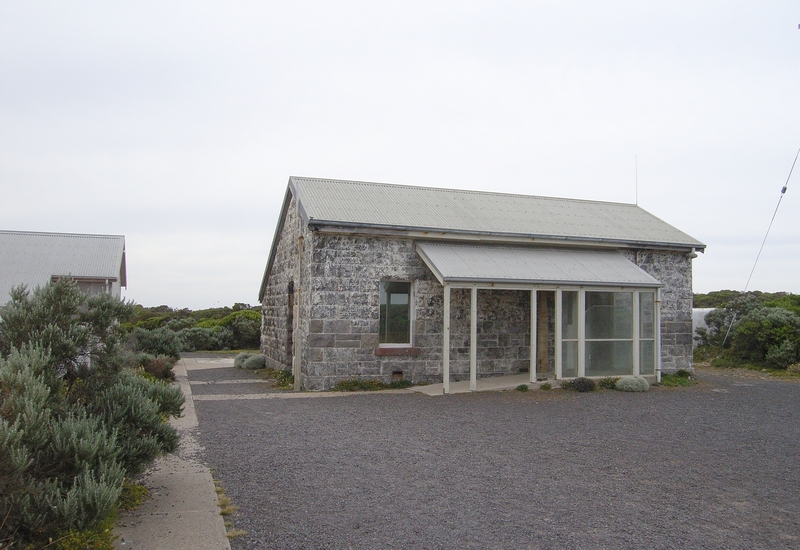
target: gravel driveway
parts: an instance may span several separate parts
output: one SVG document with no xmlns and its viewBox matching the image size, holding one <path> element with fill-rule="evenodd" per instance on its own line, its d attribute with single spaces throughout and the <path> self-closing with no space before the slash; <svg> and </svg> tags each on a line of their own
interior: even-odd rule
<svg viewBox="0 0 800 550">
<path fill-rule="evenodd" d="M 800 383 L 741 377 L 703 370 L 698 385 L 690 388 L 655 388 L 643 395 L 604 390 L 584 395 L 560 390 L 471 394 L 434 397 L 413 394 L 367 394 L 321 399 L 230 399 L 196 402 L 206 460 L 239 509 L 231 519 L 248 534 L 231 542 L 232 548 L 430 549 L 443 548 L 800 548 Z"/>
</svg>

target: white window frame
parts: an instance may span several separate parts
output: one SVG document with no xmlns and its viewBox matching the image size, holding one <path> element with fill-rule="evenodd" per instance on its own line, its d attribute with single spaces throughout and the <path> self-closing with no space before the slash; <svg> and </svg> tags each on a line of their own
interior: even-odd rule
<svg viewBox="0 0 800 550">
<path fill-rule="evenodd" d="M 379 341 L 378 346 L 380 348 L 409 348 L 414 347 L 416 313 L 415 300 L 415 292 L 416 282 L 411 280 L 404 280 L 382 279 L 379 282 L 379 311 L 380 309 L 380 298 L 381 286 L 385 283 L 409 283 L 409 343 L 382 343 Z M 380 341 L 381 326 L 380 325 L 380 313 L 379 316 L 379 326 L 378 337 Z"/>
<path fill-rule="evenodd" d="M 603 339 L 598 341 L 632 341 L 632 365 L 631 374 L 618 375 L 622 377 L 640 376 L 640 347 L 642 341 L 654 341 L 654 373 L 643 376 L 660 376 L 660 360 L 661 346 L 660 323 L 660 289 L 656 288 L 632 287 L 552 287 L 541 286 L 534 290 L 555 290 L 555 315 L 556 319 L 555 328 L 555 375 L 557 380 L 563 379 L 563 336 L 562 332 L 563 292 L 578 292 L 578 377 L 586 376 L 586 313 L 585 308 L 587 292 L 619 292 L 632 293 L 632 339 Z M 654 331 L 653 338 L 640 339 L 640 297 L 641 293 L 652 293 L 654 298 L 653 319 Z M 596 379 L 604 376 L 591 376 Z"/>
</svg>

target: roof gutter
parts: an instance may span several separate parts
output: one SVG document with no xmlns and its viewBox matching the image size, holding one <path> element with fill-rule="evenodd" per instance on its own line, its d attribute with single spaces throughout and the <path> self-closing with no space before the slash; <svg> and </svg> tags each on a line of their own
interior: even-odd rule
<svg viewBox="0 0 800 550">
<path fill-rule="evenodd" d="M 704 252 L 706 245 L 700 242 L 675 243 L 644 241 L 637 241 L 584 237 L 573 237 L 553 235 L 522 235 L 515 233 L 489 232 L 462 230 L 450 232 L 443 231 L 439 228 L 371 224 L 317 220 L 312 219 L 307 222 L 311 230 L 321 233 L 350 234 L 365 234 L 388 236 L 401 236 L 434 240 L 477 241 L 524 244 L 559 244 L 586 245 L 611 247 L 642 248 L 655 248 L 680 251 Z"/>
</svg>

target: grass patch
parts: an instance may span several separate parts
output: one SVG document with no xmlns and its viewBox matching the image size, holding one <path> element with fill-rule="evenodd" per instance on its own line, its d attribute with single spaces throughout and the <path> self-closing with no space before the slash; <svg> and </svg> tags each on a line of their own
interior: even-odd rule
<svg viewBox="0 0 800 550">
<path fill-rule="evenodd" d="M 294 386 L 294 377 L 290 369 L 284 369 L 282 370 L 278 369 L 267 368 L 250 371 L 256 373 L 265 379 L 275 379 L 278 389 L 292 389 Z"/>
<path fill-rule="evenodd" d="M 667 387 L 687 387 L 696 384 L 694 378 L 690 372 L 684 369 L 680 369 L 676 373 L 670 374 L 662 374 L 660 385 Z"/>
<path fill-rule="evenodd" d="M 126 479 L 123 484 L 122 492 L 120 495 L 118 502 L 118 508 L 121 510 L 128 511 L 133 510 L 142 504 L 149 498 L 150 494 L 149 490 L 142 484 L 131 482 L 130 480 Z"/>
<path fill-rule="evenodd" d="M 56 550 L 114 550 L 114 543 L 118 537 L 113 534 L 113 529 L 116 519 L 116 514 L 112 514 L 92 529 L 78 530 L 70 530 L 56 540 L 44 547 Z"/>
<path fill-rule="evenodd" d="M 243 530 L 236 528 L 232 528 L 226 531 L 226 537 L 229 539 L 240 537 L 246 534 L 247 532 Z"/>
<path fill-rule="evenodd" d="M 413 386 L 412 382 L 408 380 L 396 380 L 388 384 L 377 380 L 351 379 L 338 381 L 333 387 L 333 391 L 374 391 L 390 389 L 403 389 Z"/>
</svg>

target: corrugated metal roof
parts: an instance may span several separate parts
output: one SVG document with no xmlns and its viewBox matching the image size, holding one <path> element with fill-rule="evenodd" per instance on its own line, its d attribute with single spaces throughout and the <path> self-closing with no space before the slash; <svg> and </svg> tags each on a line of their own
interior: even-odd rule
<svg viewBox="0 0 800 550">
<path fill-rule="evenodd" d="M 435 243 L 416 244 L 419 254 L 440 282 L 491 283 L 584 285 L 603 286 L 650 287 L 661 286 L 660 282 L 634 264 L 618 252 L 557 249 L 541 249 L 517 247 Z"/>
<path fill-rule="evenodd" d="M 307 222 L 322 225 L 360 226 L 522 237 L 576 240 L 705 248 L 704 244 L 635 205 L 557 198 L 421 187 L 376 183 L 291 177 L 289 185 L 298 201 L 301 213 Z"/>
<path fill-rule="evenodd" d="M 67 276 L 117 280 L 126 287 L 125 244 L 124 236 L 0 231 L 0 305 L 8 302 L 10 290 L 14 287 L 24 283 L 30 289 L 50 283 L 52 276 Z"/>
</svg>

